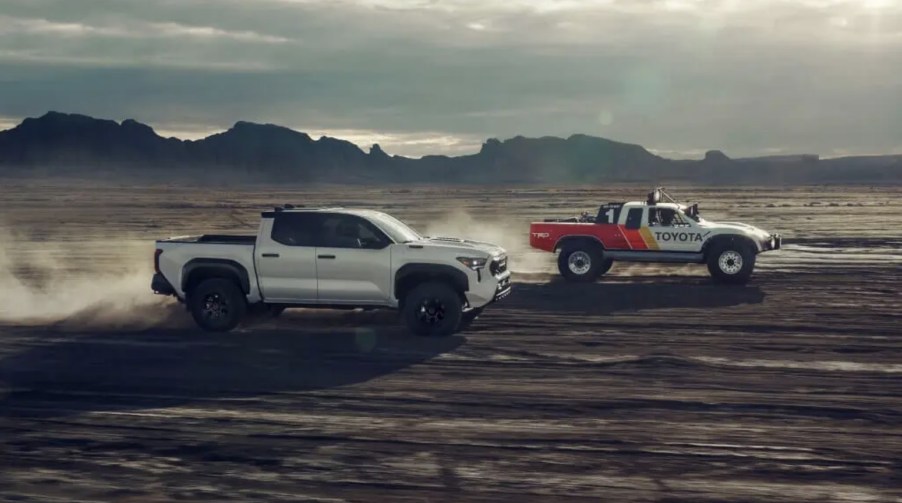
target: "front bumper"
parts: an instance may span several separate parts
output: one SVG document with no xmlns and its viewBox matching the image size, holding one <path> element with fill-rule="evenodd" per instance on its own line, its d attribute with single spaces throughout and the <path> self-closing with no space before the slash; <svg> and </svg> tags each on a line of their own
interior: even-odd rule
<svg viewBox="0 0 902 503">
<path fill-rule="evenodd" d="M 780 234 L 775 234 L 770 235 L 769 239 L 765 240 L 762 244 L 762 251 L 779 250 L 782 246 L 782 238 Z"/>
<path fill-rule="evenodd" d="M 511 293 L 511 274 L 508 268 L 508 256 L 505 254 L 494 259 L 489 265 L 489 271 L 492 276 L 497 282 L 494 293 L 490 302 L 495 302 L 503 299 Z"/>
<path fill-rule="evenodd" d="M 153 277 L 151 283 L 151 288 L 154 293 L 162 295 L 168 295 L 173 296 L 177 294 L 174 288 L 162 274 L 156 273 Z"/>
<path fill-rule="evenodd" d="M 492 301 L 495 302 L 501 300 L 510 295 L 512 288 L 510 276 L 506 276 L 500 280 L 496 288 L 496 292 L 494 296 Z"/>
<path fill-rule="evenodd" d="M 508 269 L 506 255 L 496 256 L 485 268 L 469 273 L 469 289 L 465 294 L 468 305 L 472 308 L 481 308 L 507 297 L 511 292 L 511 273 Z"/>
</svg>

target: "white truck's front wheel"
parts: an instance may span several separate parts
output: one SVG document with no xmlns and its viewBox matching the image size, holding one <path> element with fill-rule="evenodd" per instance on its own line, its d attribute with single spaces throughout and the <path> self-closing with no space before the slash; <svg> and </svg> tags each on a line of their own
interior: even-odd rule
<svg viewBox="0 0 902 503">
<path fill-rule="evenodd" d="M 402 310 L 402 317 L 407 328 L 416 335 L 427 336 L 449 336 L 456 332 L 460 326 L 462 315 L 462 302 L 458 293 L 448 285 L 438 282 L 429 282 L 418 285 L 406 295 Z"/>
<path fill-rule="evenodd" d="M 710 275 L 717 281 L 724 283 L 743 284 L 748 282 L 754 269 L 756 256 L 755 251 L 741 241 L 734 240 L 721 244 L 716 245 L 708 252 L 707 263 Z"/>
</svg>

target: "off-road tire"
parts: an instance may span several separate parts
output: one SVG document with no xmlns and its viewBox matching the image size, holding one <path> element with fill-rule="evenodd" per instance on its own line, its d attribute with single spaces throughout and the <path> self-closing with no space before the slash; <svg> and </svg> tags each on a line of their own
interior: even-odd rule
<svg viewBox="0 0 902 503">
<path fill-rule="evenodd" d="M 558 268 L 562 276 L 569 281 L 580 282 L 591 282 L 596 280 L 611 268 L 613 260 L 603 258 L 603 254 L 599 247 L 586 244 L 587 245 L 572 245 L 563 248 L 558 257 Z"/>
<path fill-rule="evenodd" d="M 602 264 L 598 271 L 596 279 L 601 276 L 609 272 L 613 266 L 614 260 L 612 259 L 603 259 Z"/>
<path fill-rule="evenodd" d="M 439 282 L 427 282 L 414 287 L 405 297 L 401 311 L 402 320 L 411 333 L 422 336 L 442 337 L 452 335 L 459 329 L 462 317 L 462 302 L 461 295 L 448 284 Z"/>
<path fill-rule="evenodd" d="M 716 282 L 731 284 L 744 284 L 749 281 L 753 272 L 756 260 L 756 252 L 751 245 L 740 240 L 735 239 L 715 244 L 707 253 L 707 266 L 710 274 Z"/>
<path fill-rule="evenodd" d="M 214 332 L 224 332 L 232 330 L 241 322 L 247 311 L 247 304 L 245 296 L 238 285 L 231 280 L 219 278 L 212 278 L 202 282 L 190 292 L 188 299 L 188 307 L 196 323 L 204 330 Z"/>
</svg>

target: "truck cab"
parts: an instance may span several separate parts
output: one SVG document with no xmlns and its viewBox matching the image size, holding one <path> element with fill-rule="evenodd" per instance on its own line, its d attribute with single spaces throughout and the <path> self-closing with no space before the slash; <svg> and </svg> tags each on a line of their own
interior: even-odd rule
<svg viewBox="0 0 902 503">
<path fill-rule="evenodd" d="M 333 208 L 310 209 L 290 207 L 264 212 L 256 236 L 211 236 L 181 237 L 158 241 L 155 262 L 156 272 L 152 286 L 157 293 L 172 295 L 185 302 L 200 326 L 213 330 L 227 330 L 235 327 L 248 308 L 262 306 L 277 312 L 290 307 L 383 308 L 400 310 L 409 328 L 423 335 L 448 335 L 477 316 L 488 305 L 510 293 L 510 278 L 505 250 L 495 245 L 452 238 L 426 238 L 388 214 L 372 210 Z"/>
</svg>

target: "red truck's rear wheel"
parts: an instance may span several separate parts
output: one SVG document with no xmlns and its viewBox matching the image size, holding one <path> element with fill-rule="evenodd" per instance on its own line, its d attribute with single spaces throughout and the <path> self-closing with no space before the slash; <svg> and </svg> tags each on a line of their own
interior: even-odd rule
<svg viewBox="0 0 902 503">
<path fill-rule="evenodd" d="M 576 246 L 565 247 L 560 253 L 558 259 L 558 264 L 559 270 L 563 277 L 571 281 L 588 282 L 595 281 L 612 267 L 613 260 L 609 259 L 604 259 L 602 251 L 596 246 L 586 245 L 574 245 Z"/>
</svg>

